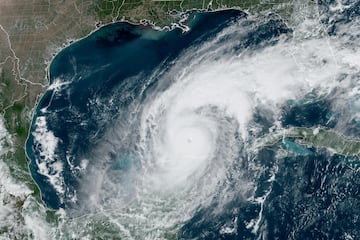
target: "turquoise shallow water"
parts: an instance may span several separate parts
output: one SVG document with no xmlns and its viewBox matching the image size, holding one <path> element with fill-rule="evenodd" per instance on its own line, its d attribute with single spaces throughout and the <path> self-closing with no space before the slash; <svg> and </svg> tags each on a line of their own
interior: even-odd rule
<svg viewBox="0 0 360 240">
<path fill-rule="evenodd" d="M 306 148 L 293 142 L 293 141 L 286 139 L 285 139 L 282 144 L 283 146 L 286 150 L 291 152 L 295 154 L 304 155 L 312 154 L 312 152 Z"/>
</svg>

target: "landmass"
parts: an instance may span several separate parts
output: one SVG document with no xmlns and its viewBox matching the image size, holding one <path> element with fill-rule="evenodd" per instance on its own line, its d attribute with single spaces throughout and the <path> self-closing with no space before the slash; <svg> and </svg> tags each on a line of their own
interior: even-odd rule
<svg viewBox="0 0 360 240">
<path fill-rule="evenodd" d="M 287 139 L 291 139 L 297 144 L 301 145 L 305 147 L 325 148 L 333 153 L 341 155 L 348 157 L 346 164 L 350 167 L 357 171 L 359 170 L 360 164 L 358 160 L 360 157 L 360 140 L 356 139 L 351 139 L 344 136 L 332 130 L 328 130 L 320 127 L 315 128 L 297 127 L 291 127 L 293 128 L 279 130 L 268 134 L 265 136 L 257 140 L 254 145 L 255 149 L 260 147 L 269 146 L 273 146 L 279 142 L 283 142 Z"/>
<path fill-rule="evenodd" d="M 39 206 L 41 202 L 38 188 L 30 176 L 24 147 L 28 134 L 34 108 L 39 98 L 45 91 L 48 85 L 48 67 L 53 57 L 63 48 L 81 38 L 86 36 L 100 26 L 117 21 L 129 21 L 134 23 L 145 22 L 162 27 L 181 21 L 183 13 L 189 10 L 219 10 L 229 8 L 235 8 L 255 14 L 274 12 L 291 21 L 292 12 L 297 8 L 316 6 L 314 1 L 305 1 L 301 2 L 285 0 L 142 0 L 61 0 L 54 1 L 46 0 L 36 0 L 26 3 L 22 0 L 2 0 L 0 4 L 0 105 L 1 117 L 7 136 L 0 136 L 1 142 L 0 149 L 9 149 L 0 153 L 1 162 L 0 169 L 1 175 L 5 170 L 6 178 L 24 185 L 21 193 L 11 191 L 5 186 L 8 182 L 0 180 L 1 209 L 12 209 L 5 221 L 0 218 L 0 235 L 12 239 L 25 239 L 37 237 L 29 234 L 27 230 L 16 225 L 11 225 L 11 221 L 18 221 L 20 225 L 30 221 L 25 214 L 34 207 L 41 208 L 40 213 L 46 216 L 46 220 L 51 223 L 57 221 L 54 212 Z M 301 140 L 306 144 L 328 147 L 341 154 L 359 156 L 360 143 L 344 138 L 336 133 L 320 129 L 318 133 L 314 134 L 315 129 L 300 129 L 294 128 L 287 132 L 288 136 Z M 264 144 L 274 144 L 282 139 L 282 135 L 275 134 L 266 138 Z"/>
</svg>

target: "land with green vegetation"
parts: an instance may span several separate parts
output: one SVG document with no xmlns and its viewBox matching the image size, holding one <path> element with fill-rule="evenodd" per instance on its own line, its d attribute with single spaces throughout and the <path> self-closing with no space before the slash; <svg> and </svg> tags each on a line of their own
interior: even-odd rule
<svg viewBox="0 0 360 240">
<path fill-rule="evenodd" d="M 25 184 L 30 189 L 29 193 L 19 197 L 6 192 L 6 188 L 0 184 L 0 193 L 6 196 L 2 202 L 3 206 L 13 209 L 13 214 L 19 222 L 24 222 L 24 204 L 29 197 L 33 198 L 40 203 L 39 191 L 29 174 L 24 145 L 28 134 L 34 108 L 39 98 L 45 91 L 48 85 L 47 69 L 53 57 L 63 48 L 80 38 L 84 37 L 101 25 L 119 21 L 128 21 L 136 23 L 144 20 L 161 27 L 176 23 L 183 17 L 181 13 L 191 9 L 206 10 L 217 10 L 229 8 L 237 8 L 255 14 L 262 14 L 270 11 L 279 14 L 285 19 L 290 19 L 294 9 L 314 5 L 314 1 L 270 0 L 116 0 L 35 0 L 30 1 L 18 0 L 1 0 L 0 5 L 0 107 L 1 117 L 11 138 L 7 140 L 1 139 L 2 146 L 12 149 L 0 157 L 9 169 L 10 174 L 15 180 Z M 26 233 L 14 234 L 18 230 L 0 224 L 0 236 L 9 236 L 9 239 L 25 239 Z M 337 137 L 339 142 L 344 145 L 343 152 L 354 152 L 358 145 L 346 145 L 348 140 Z M 316 145 L 324 143 L 318 138 L 305 137 L 304 139 Z M 46 214 L 49 222 L 56 222 L 56 215 L 49 210 Z"/>
<path fill-rule="evenodd" d="M 104 22 L 115 21 L 125 19 L 129 20 L 133 22 L 138 22 L 144 19 L 148 20 L 155 24 L 160 26 L 168 24 L 174 21 L 179 16 L 177 15 L 191 9 L 206 10 L 216 10 L 230 8 L 235 8 L 254 13 L 259 13 L 270 9 L 284 15 L 289 16 L 293 9 L 293 1 L 285 0 L 223 0 L 146 0 L 140 1 L 142 0 L 99 0 L 96 5 L 96 11 L 100 21 Z"/>
<path fill-rule="evenodd" d="M 295 127 L 293 128 L 285 129 L 271 133 L 257 140 L 257 142 L 253 145 L 257 148 L 267 146 L 272 146 L 286 139 L 290 139 L 294 140 L 297 144 L 309 147 L 321 148 L 325 148 L 334 153 L 345 156 L 350 157 L 345 164 L 347 164 L 352 168 L 359 171 L 360 163 L 357 159 L 360 159 L 360 140 L 350 139 L 345 137 L 338 133 L 331 130 L 320 128 L 315 128 Z"/>
</svg>

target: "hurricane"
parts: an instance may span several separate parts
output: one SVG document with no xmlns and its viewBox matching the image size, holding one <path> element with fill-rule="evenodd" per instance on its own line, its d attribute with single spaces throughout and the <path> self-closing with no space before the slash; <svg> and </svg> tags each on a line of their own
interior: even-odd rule
<svg viewBox="0 0 360 240">
<path fill-rule="evenodd" d="M 353 239 L 360 236 L 358 215 L 360 210 L 358 158 L 359 111 L 360 51 L 359 40 L 360 27 L 358 2 L 337 4 L 320 4 L 319 8 L 293 18 L 292 24 L 287 23 L 278 15 L 270 13 L 265 16 L 256 16 L 237 10 L 227 10 L 207 13 L 189 12 L 184 20 L 187 28 L 176 26 L 172 28 L 159 30 L 150 26 L 116 23 L 104 27 L 60 52 L 53 61 L 49 70 L 50 86 L 37 106 L 26 148 L 32 175 L 41 190 L 42 199 L 49 208 L 56 209 L 67 219 L 55 236 L 65 239 L 85 238 L 98 231 L 109 238 L 134 239 Z"/>
</svg>

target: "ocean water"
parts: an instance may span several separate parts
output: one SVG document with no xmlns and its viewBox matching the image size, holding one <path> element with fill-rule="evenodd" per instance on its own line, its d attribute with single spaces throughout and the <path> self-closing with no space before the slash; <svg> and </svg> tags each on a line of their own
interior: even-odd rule
<svg viewBox="0 0 360 240">
<path fill-rule="evenodd" d="M 93 235 L 134 239 L 348 239 L 359 237 L 359 172 L 347 166 L 343 156 L 323 147 L 304 146 L 288 138 L 272 146 L 260 146 L 255 152 L 252 147 L 256 139 L 270 133 L 292 127 L 327 128 L 349 137 L 357 137 L 357 107 L 359 70 L 357 34 L 360 26 L 355 12 L 351 19 L 342 20 L 349 8 L 330 11 L 334 4 L 321 4 L 320 8 L 321 22 L 311 18 L 296 27 L 291 27 L 277 15 L 251 16 L 237 10 L 230 10 L 207 13 L 190 13 L 186 23 L 190 26 L 188 32 L 178 28 L 160 31 L 148 26 L 117 23 L 106 26 L 61 51 L 52 62 L 49 71 L 50 86 L 37 106 L 26 147 L 32 177 L 39 186 L 45 206 L 64 212 L 70 224 L 59 228 L 58 238 L 71 236 L 75 239 Z M 351 36 L 343 29 L 347 27 L 355 30 Z M 100 227 L 93 222 L 107 222 Z M 354 107 L 346 108 L 348 102 L 352 102 Z"/>
<path fill-rule="evenodd" d="M 39 173 L 39 166 L 35 159 L 43 152 L 50 155 L 57 155 L 54 163 L 50 161 L 50 165 L 60 161 L 62 174 L 65 176 L 62 180 L 54 179 L 55 185 L 63 192 L 66 186 L 70 192 L 75 184 L 78 176 L 72 176 L 72 169 L 81 166 L 80 157 L 96 144 L 96 138 L 100 138 L 106 128 L 119 118 L 126 117 L 128 109 L 134 100 L 143 101 L 148 93 L 157 85 L 157 78 L 151 79 L 155 69 L 163 65 L 169 67 L 182 50 L 188 48 L 194 42 L 209 38 L 233 21 L 238 18 L 245 18 L 245 14 L 238 11 L 227 11 L 222 13 L 210 13 L 193 15 L 192 31 L 184 33 L 178 28 L 171 31 L 157 31 L 148 26 L 138 26 L 125 23 L 113 24 L 102 28 L 87 38 L 76 43 L 60 52 L 53 61 L 50 67 L 50 89 L 45 94 L 38 105 L 34 119 L 46 117 L 46 128 L 50 135 L 48 141 L 42 145 L 55 141 L 57 150 L 53 149 L 43 149 L 41 144 L 37 144 L 34 135 L 29 138 L 27 152 L 31 160 L 30 168 L 34 178 L 42 190 L 43 198 L 49 207 L 55 208 L 64 207 L 65 201 L 60 199 L 57 190 L 48 184 L 48 179 Z M 49 175 L 57 175 L 56 167 L 49 171 Z M 36 133 L 37 124 L 35 120 L 33 128 Z M 145 85 L 149 89 L 144 89 Z M 45 155 L 44 160 L 48 160 Z"/>
</svg>

